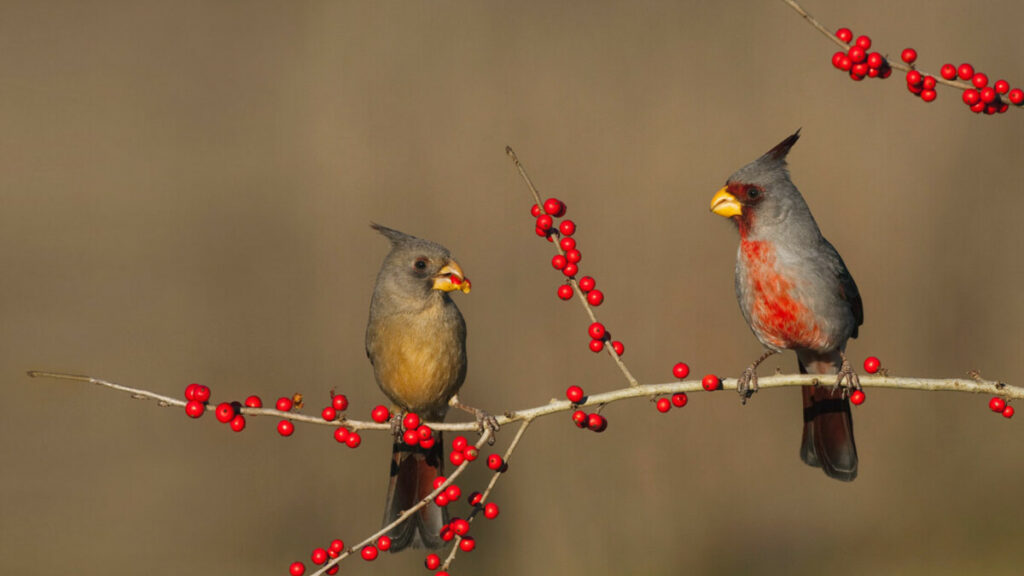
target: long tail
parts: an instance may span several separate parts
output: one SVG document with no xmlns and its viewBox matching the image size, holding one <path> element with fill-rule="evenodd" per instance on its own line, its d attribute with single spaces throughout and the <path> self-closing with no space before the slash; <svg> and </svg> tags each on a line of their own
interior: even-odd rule
<svg viewBox="0 0 1024 576">
<path fill-rule="evenodd" d="M 428 451 L 418 446 L 413 447 L 397 441 L 393 447 L 393 454 L 390 466 L 390 478 L 383 525 L 389 524 L 404 512 L 433 491 L 434 480 L 443 474 L 443 442 L 440 431 L 434 431 L 436 442 Z M 411 545 L 415 547 L 440 548 L 444 543 L 439 534 L 443 526 L 448 521 L 447 511 L 431 502 L 411 517 L 390 531 L 391 545 L 390 552 L 397 552 Z"/>
<path fill-rule="evenodd" d="M 803 434 L 800 452 L 802 460 L 808 465 L 822 468 L 826 475 L 841 481 L 852 481 L 857 477 L 858 459 L 854 438 L 852 418 L 849 402 L 842 389 L 829 386 L 802 386 L 803 406 Z M 834 373 L 838 371 L 839 364 L 834 364 L 834 368 L 830 371 L 828 362 L 812 362 L 813 373 Z M 799 365 L 801 373 L 808 373 L 808 368 L 802 358 Z"/>
</svg>

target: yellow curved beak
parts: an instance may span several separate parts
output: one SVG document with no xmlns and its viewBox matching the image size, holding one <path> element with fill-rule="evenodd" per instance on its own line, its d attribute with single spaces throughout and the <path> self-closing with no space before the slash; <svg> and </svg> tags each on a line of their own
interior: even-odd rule
<svg viewBox="0 0 1024 576">
<path fill-rule="evenodd" d="M 448 292 L 459 290 L 467 294 L 471 291 L 471 283 L 469 279 L 465 277 L 461 268 L 456 262 L 451 261 L 440 269 L 434 277 L 433 289 Z"/>
<path fill-rule="evenodd" d="M 742 215 L 742 207 L 736 197 L 727 192 L 727 187 L 723 187 L 712 198 L 710 208 L 712 212 L 726 218 Z"/>
</svg>

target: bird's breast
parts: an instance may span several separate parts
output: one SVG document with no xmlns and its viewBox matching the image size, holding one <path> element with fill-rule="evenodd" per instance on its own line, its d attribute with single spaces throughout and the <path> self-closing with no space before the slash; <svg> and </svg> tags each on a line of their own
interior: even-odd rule
<svg viewBox="0 0 1024 576">
<path fill-rule="evenodd" d="M 743 240 L 739 249 L 737 272 L 737 295 L 745 316 L 755 334 L 763 344 L 775 349 L 792 349 L 796 348 L 825 349 L 832 347 L 827 333 L 821 326 L 803 294 L 800 278 L 779 262 L 778 254 L 770 242 L 759 240 Z"/>
</svg>

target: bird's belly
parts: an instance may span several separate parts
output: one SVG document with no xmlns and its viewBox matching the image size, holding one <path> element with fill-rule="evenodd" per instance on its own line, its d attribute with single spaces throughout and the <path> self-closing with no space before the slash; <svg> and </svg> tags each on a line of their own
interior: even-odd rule
<svg viewBox="0 0 1024 576">
<path fill-rule="evenodd" d="M 465 358 L 461 346 L 443 337 L 419 337 L 406 335 L 392 340 L 389 346 L 379 351 L 374 363 L 377 379 L 386 395 L 396 404 L 406 410 L 417 412 L 443 412 L 449 399 L 457 392 L 462 381 Z"/>
</svg>

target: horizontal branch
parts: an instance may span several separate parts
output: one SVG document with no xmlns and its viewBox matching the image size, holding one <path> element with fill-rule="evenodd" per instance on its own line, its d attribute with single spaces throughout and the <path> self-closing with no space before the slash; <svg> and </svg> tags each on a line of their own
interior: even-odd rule
<svg viewBox="0 0 1024 576">
<path fill-rule="evenodd" d="M 704 392 L 700 380 L 685 380 L 675 382 L 656 384 L 643 384 L 590 395 L 577 405 L 565 400 L 554 399 L 543 405 L 505 412 L 497 418 L 499 426 L 584 407 L 600 406 L 632 398 L 653 397 L 678 393 Z M 880 375 L 864 375 L 859 377 L 861 386 L 867 388 L 884 388 L 904 390 L 957 392 L 998 396 L 1007 399 L 1024 399 L 1024 388 L 973 376 L 963 378 L 937 379 Z M 162 406 L 184 407 L 187 401 L 142 389 L 122 385 L 89 376 L 45 371 L 28 371 L 29 377 L 59 379 L 90 383 L 130 394 L 133 398 L 155 400 Z M 311 424 L 330 426 L 343 426 L 352 430 L 390 430 L 390 424 L 350 419 L 343 416 L 333 421 L 325 421 L 321 417 L 294 412 L 285 412 L 270 408 L 256 408 L 242 407 L 238 410 L 245 415 L 276 417 Z M 817 384 L 834 385 L 834 379 L 823 378 L 819 375 L 779 374 L 758 378 L 760 390 Z M 474 431 L 480 429 L 475 422 L 452 423 L 427 423 L 433 430 Z M 720 390 L 735 390 L 737 380 L 733 378 L 721 379 Z M 207 405 L 206 411 L 215 411 L 215 405 Z"/>
</svg>

